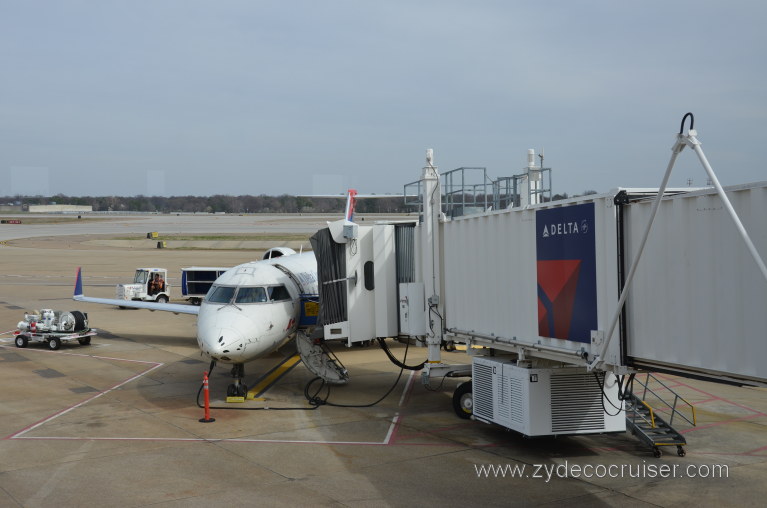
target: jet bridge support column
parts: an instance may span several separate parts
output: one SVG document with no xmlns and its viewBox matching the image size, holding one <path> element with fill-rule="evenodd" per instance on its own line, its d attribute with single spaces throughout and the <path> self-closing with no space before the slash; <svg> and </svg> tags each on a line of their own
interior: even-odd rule
<svg viewBox="0 0 767 508">
<path fill-rule="evenodd" d="M 422 232 L 420 236 L 421 264 L 421 272 L 427 297 L 426 308 L 426 324 L 427 362 L 424 369 L 423 382 L 428 385 L 430 369 L 441 364 L 441 353 L 440 348 L 442 343 L 444 326 L 442 314 L 439 310 L 441 305 L 440 246 L 439 224 L 441 213 L 441 192 L 438 170 L 433 164 L 433 150 L 428 148 L 426 160 L 427 164 L 423 169 L 422 180 L 423 180 L 422 193 L 423 213 Z"/>
</svg>

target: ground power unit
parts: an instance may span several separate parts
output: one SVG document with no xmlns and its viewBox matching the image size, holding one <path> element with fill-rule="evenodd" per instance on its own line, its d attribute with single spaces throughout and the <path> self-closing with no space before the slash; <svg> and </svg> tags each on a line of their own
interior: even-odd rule
<svg viewBox="0 0 767 508">
<path fill-rule="evenodd" d="M 574 367 L 552 368 L 528 368 L 516 365 L 516 361 L 500 357 L 474 357 L 472 364 L 473 377 L 472 382 L 473 416 L 478 420 L 503 426 L 528 436 L 534 436 L 622 432 L 626 430 L 625 415 L 618 397 L 618 385 L 615 376 L 590 373 L 584 368 Z"/>
</svg>

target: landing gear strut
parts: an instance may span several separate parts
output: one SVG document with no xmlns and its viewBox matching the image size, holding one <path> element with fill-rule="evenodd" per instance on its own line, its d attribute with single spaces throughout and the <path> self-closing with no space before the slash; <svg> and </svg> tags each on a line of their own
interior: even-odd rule
<svg viewBox="0 0 767 508">
<path fill-rule="evenodd" d="M 234 364 L 231 370 L 231 375 L 234 381 L 234 382 L 227 387 L 227 397 L 247 397 L 248 387 L 242 383 L 242 379 L 244 376 L 244 364 L 238 363 L 240 364 Z"/>
</svg>

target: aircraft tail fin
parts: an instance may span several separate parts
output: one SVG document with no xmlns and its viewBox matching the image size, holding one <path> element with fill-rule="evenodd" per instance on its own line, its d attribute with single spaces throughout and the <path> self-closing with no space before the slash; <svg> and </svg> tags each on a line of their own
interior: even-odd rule
<svg viewBox="0 0 767 508">
<path fill-rule="evenodd" d="M 76 280 L 75 284 L 74 293 L 73 297 L 82 296 L 83 296 L 82 275 L 81 271 L 81 267 L 78 267 L 77 270 Z"/>
<path fill-rule="evenodd" d="M 353 222 L 354 209 L 356 205 L 356 199 L 357 191 L 354 189 L 348 189 L 347 200 L 345 212 L 345 219 L 348 221 Z"/>
</svg>

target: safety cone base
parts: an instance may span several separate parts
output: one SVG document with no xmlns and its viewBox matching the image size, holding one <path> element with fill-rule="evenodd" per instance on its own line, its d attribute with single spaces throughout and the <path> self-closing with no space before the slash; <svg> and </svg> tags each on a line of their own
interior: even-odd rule
<svg viewBox="0 0 767 508">
<path fill-rule="evenodd" d="M 198 421 L 204 423 L 209 423 L 217 421 L 214 419 L 216 418 L 203 418 L 198 420 Z"/>
</svg>

